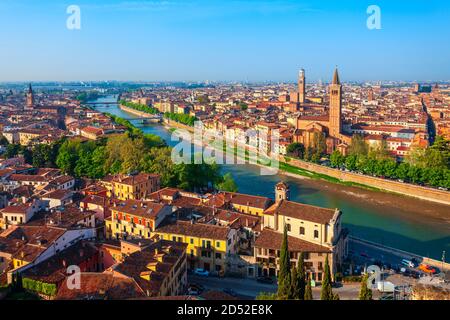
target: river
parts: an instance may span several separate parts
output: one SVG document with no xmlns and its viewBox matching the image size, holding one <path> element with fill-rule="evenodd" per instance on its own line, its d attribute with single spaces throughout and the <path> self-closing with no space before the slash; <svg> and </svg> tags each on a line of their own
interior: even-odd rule
<svg viewBox="0 0 450 320">
<path fill-rule="evenodd" d="M 354 187 L 348 187 L 327 182 L 302 178 L 295 178 L 281 174 L 269 176 L 260 176 L 260 168 L 253 165 L 247 164 L 243 165 L 222 165 L 223 172 L 231 172 L 239 188 L 238 192 L 274 198 L 274 185 L 281 180 L 289 184 L 291 192 L 291 200 L 307 204 L 330 208 L 339 208 L 343 213 L 343 224 L 350 230 L 350 234 L 362 238 L 389 246 L 436 259 L 442 259 L 442 251 L 450 252 L 450 207 L 443 205 L 412 198 L 381 192 L 370 191 Z M 168 144 L 174 145 L 170 138 L 171 134 L 164 126 L 155 124 L 144 125 L 138 121 L 130 121 L 146 133 L 155 134 L 166 140 Z M 123 111 L 116 105 L 102 105 L 98 104 L 94 107 L 99 111 L 106 112 L 125 118 L 133 119 L 138 117 Z M 95 102 L 107 102 L 114 101 L 114 96 L 98 98 Z"/>
</svg>

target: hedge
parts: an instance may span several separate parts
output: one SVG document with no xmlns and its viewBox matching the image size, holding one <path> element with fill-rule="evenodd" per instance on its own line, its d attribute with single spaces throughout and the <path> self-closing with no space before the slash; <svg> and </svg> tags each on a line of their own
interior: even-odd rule
<svg viewBox="0 0 450 320">
<path fill-rule="evenodd" d="M 43 294 L 49 296 L 55 296 L 57 292 L 57 288 L 55 284 L 51 284 L 28 278 L 23 278 L 22 280 L 22 284 L 23 288 L 34 292 Z"/>
</svg>

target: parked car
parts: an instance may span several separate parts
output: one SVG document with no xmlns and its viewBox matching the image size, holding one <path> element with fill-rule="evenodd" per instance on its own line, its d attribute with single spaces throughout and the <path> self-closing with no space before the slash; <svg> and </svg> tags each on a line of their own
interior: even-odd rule
<svg viewBox="0 0 450 320">
<path fill-rule="evenodd" d="M 194 274 L 199 276 L 208 277 L 209 275 L 209 271 L 208 271 L 204 269 L 198 268 L 194 270 Z"/>
<path fill-rule="evenodd" d="M 273 282 L 274 282 L 272 278 L 268 277 L 259 277 L 255 280 L 257 280 L 257 282 L 269 284 L 273 284 Z"/>
<path fill-rule="evenodd" d="M 435 269 L 432 267 L 426 264 L 422 264 L 417 268 L 420 270 L 424 272 L 425 273 L 432 274 L 436 273 L 436 269 Z"/>
<path fill-rule="evenodd" d="M 406 259 L 402 259 L 401 261 L 401 265 L 402 264 L 408 267 L 413 268 L 415 267 L 415 264 L 411 261 Z"/>
<path fill-rule="evenodd" d="M 224 290 L 223 288 L 223 292 L 231 296 L 236 297 L 237 295 L 237 294 L 233 289 L 229 288 L 225 288 Z"/>
</svg>

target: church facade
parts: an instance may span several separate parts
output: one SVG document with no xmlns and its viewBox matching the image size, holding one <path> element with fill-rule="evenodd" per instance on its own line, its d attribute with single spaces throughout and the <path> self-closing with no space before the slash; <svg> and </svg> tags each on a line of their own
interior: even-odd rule
<svg viewBox="0 0 450 320">
<path fill-rule="evenodd" d="M 351 142 L 351 136 L 343 133 L 342 126 L 342 85 L 339 78 L 338 70 L 335 69 L 332 81 L 329 87 L 330 98 L 329 99 L 328 114 L 314 115 L 301 115 L 297 118 L 295 131 L 293 139 L 294 142 L 302 143 L 306 148 L 313 147 L 318 135 L 324 136 L 326 143 L 326 152 L 330 153 L 338 149 L 342 154 L 346 155 L 348 152 L 348 148 Z M 304 76 L 304 72 L 301 71 L 302 77 L 299 77 L 299 93 L 301 87 L 303 90 L 303 99 L 305 102 Z"/>
</svg>

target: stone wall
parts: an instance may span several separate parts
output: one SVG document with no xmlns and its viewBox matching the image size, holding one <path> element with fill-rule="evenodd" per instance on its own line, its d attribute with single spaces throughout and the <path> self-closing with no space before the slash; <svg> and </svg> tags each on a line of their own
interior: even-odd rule
<svg viewBox="0 0 450 320">
<path fill-rule="evenodd" d="M 131 108 L 128 107 L 120 104 L 119 106 L 122 110 L 135 115 L 138 116 L 143 117 L 147 117 L 151 114 L 141 111 Z"/>
<path fill-rule="evenodd" d="M 163 122 L 164 124 L 170 127 L 182 129 L 186 130 L 190 132 L 194 132 L 194 127 L 189 126 L 172 120 L 165 118 L 164 117 Z"/>
<path fill-rule="evenodd" d="M 361 184 L 404 195 L 444 204 L 450 205 L 450 192 L 436 189 L 429 188 L 411 184 L 373 177 L 331 168 L 296 159 L 289 158 L 290 160 L 286 162 L 285 157 L 281 156 L 279 160 L 295 167 L 337 178 L 343 181 L 347 181 Z"/>
</svg>

